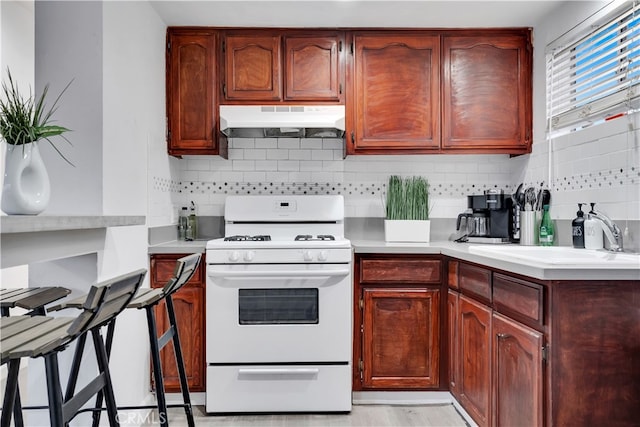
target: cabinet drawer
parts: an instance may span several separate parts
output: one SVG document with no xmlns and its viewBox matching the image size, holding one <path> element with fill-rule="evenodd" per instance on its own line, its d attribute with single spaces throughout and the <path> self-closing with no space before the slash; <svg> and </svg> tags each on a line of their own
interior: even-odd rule
<svg viewBox="0 0 640 427">
<path fill-rule="evenodd" d="M 190 254 L 169 254 L 165 255 L 153 255 L 151 258 L 151 267 L 150 271 L 151 275 L 150 279 L 151 283 L 151 287 L 163 287 L 173 275 L 176 265 L 177 260 Z M 200 285 L 204 282 L 203 277 L 203 265 L 205 265 L 204 255 L 203 253 L 201 261 L 192 277 L 187 284 L 196 284 Z"/>
<path fill-rule="evenodd" d="M 441 261 L 437 259 L 399 258 L 392 259 L 361 259 L 360 268 L 360 283 L 388 283 L 392 282 L 413 283 L 441 283 Z"/>
<path fill-rule="evenodd" d="M 458 280 L 459 288 L 465 293 L 474 295 L 489 302 L 491 301 L 491 272 L 489 270 L 464 263 L 459 263 L 458 272 Z"/>
<path fill-rule="evenodd" d="M 448 287 L 454 289 L 459 289 L 458 269 L 459 261 L 448 260 L 448 275 L 447 279 Z"/>
<path fill-rule="evenodd" d="M 543 287 L 537 284 L 506 276 L 498 273 L 494 273 L 493 280 L 493 300 L 494 308 L 498 311 L 511 316 L 517 319 L 528 319 L 539 325 L 543 325 Z"/>
</svg>

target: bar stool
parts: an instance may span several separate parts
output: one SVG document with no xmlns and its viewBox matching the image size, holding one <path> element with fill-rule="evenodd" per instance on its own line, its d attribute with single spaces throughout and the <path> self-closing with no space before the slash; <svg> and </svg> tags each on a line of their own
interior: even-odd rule
<svg viewBox="0 0 640 427">
<path fill-rule="evenodd" d="M 106 352 L 100 329 L 111 322 L 130 302 L 141 285 L 147 272 L 144 268 L 92 286 L 82 305 L 82 310 L 77 317 L 60 317 L 54 318 L 40 315 L 28 316 L 0 317 L 0 362 L 9 365 L 4 404 L 0 423 L 2 427 L 10 426 L 12 412 L 16 406 L 17 383 L 20 360 L 24 357 L 44 357 L 51 427 L 63 427 L 79 413 L 79 409 L 93 396 L 102 391 L 105 396 L 110 425 L 119 425 L 117 418 L 117 408 L 113 391 Z M 86 386 L 76 394 L 63 399 L 58 364 L 58 354 L 79 337 L 86 336 L 89 332 L 92 336 L 98 365 L 99 374 Z"/>
<path fill-rule="evenodd" d="M 9 288 L 0 290 L 0 316 L 5 317 L 10 316 L 10 309 L 19 308 L 30 310 L 26 315 L 46 315 L 45 306 L 68 295 L 71 291 L 67 288 L 55 286 L 55 287 L 14 288 Z M 15 427 L 23 427 L 23 423 L 19 388 L 16 388 L 13 419 Z"/>
<path fill-rule="evenodd" d="M 146 313 L 150 344 L 150 352 L 156 389 L 157 405 L 121 406 L 117 409 L 125 410 L 148 409 L 158 409 L 160 425 L 164 427 L 169 426 L 167 408 L 172 407 L 180 407 L 184 408 L 189 427 L 195 426 L 186 373 L 173 302 L 173 295 L 190 280 L 197 269 L 201 259 L 201 253 L 196 253 L 181 258 L 177 260 L 173 275 L 163 288 L 151 288 L 140 289 L 126 308 L 144 309 Z M 183 403 L 167 405 L 160 356 L 160 352 L 169 342 L 173 343 L 175 359 L 182 393 Z M 156 318 L 154 307 L 164 301 L 169 323 L 168 327 L 158 338 Z M 102 405 L 102 395 L 98 394 L 95 407 L 81 410 L 80 412 L 93 411 L 93 426 L 98 427 Z M 79 371 L 79 365 L 73 362 L 67 393 L 72 394 Z M 111 322 L 108 327 L 106 341 L 106 349 L 108 358 L 112 347 L 115 322 Z M 78 307 L 78 299 L 63 302 L 49 309 L 50 311 Z M 84 347 L 84 341 L 79 341 L 75 351 L 81 355 Z"/>
</svg>

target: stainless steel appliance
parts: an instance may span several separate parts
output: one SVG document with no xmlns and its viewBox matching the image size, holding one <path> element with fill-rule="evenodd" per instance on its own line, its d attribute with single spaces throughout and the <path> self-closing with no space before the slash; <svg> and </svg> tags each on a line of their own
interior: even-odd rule
<svg viewBox="0 0 640 427">
<path fill-rule="evenodd" d="M 350 241 L 344 238 L 344 202 L 342 196 L 228 196 L 225 206 L 225 237 L 207 242 L 206 337 L 207 378 L 206 383 L 206 409 L 207 413 L 252 412 L 347 412 L 351 410 L 352 276 L 352 253 Z"/>
<path fill-rule="evenodd" d="M 506 243 L 512 241 L 514 231 L 513 218 L 513 202 L 511 196 L 491 190 L 487 190 L 483 195 L 471 195 L 467 196 L 467 210 L 458 216 L 457 227 L 458 230 L 463 230 L 463 234 L 456 241 L 461 241 L 479 243 Z"/>
</svg>

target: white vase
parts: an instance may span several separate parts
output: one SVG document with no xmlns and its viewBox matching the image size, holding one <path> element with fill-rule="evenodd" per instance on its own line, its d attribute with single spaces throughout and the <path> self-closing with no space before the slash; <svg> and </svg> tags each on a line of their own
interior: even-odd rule
<svg viewBox="0 0 640 427">
<path fill-rule="evenodd" d="M 1 210 L 7 214 L 37 215 L 47 207 L 50 197 L 50 181 L 38 148 L 35 143 L 20 145 L 7 144 L 5 163 L 4 179 L 1 202 Z"/>
<path fill-rule="evenodd" d="M 430 220 L 388 220 L 384 219 L 385 235 L 385 241 L 390 242 L 430 242 Z"/>
</svg>

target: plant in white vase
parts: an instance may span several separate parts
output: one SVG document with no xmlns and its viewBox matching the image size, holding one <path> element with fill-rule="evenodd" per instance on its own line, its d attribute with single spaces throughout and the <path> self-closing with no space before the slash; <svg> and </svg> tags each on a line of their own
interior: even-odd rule
<svg viewBox="0 0 640 427">
<path fill-rule="evenodd" d="M 52 118 L 61 97 L 71 83 L 67 85 L 55 100 L 50 108 L 46 108 L 45 101 L 48 91 L 48 84 L 37 99 L 30 93 L 27 98 L 20 94 L 9 70 L 7 70 L 7 82 L 3 82 L 0 100 L 0 135 L 7 145 L 1 204 L 2 211 L 8 214 L 26 214 L 35 215 L 41 213 L 47 206 L 50 196 L 50 185 L 48 175 L 37 146 L 38 141 L 46 140 L 67 163 L 72 164 L 50 139 L 59 135 L 69 144 L 69 140 L 62 134 L 70 130 L 52 123 Z"/>
<path fill-rule="evenodd" d="M 397 242 L 430 242 L 429 197 L 429 190 L 428 181 L 422 177 L 412 177 L 404 178 L 394 175 L 389 177 L 386 200 L 385 240 Z"/>
</svg>

